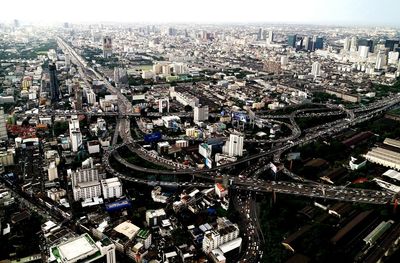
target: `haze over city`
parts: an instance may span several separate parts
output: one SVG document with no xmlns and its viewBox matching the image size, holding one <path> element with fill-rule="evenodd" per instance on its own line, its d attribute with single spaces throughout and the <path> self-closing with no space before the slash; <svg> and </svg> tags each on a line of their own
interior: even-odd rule
<svg viewBox="0 0 400 263">
<path fill-rule="evenodd" d="M 280 1 L 250 0 L 246 1 L 230 0 L 185 0 L 174 0 L 166 1 L 162 0 L 144 1 L 104 0 L 90 1 L 72 0 L 62 4 L 49 0 L 32 1 L 26 0 L 3 1 L 0 13 L 0 20 L 11 20 L 16 18 L 23 21 L 36 22 L 98 22 L 175 23 L 254 23 L 258 22 L 271 23 L 337 24 L 342 25 L 389 25 L 400 26 L 397 11 L 398 0 L 383 0 L 379 1 L 367 0 L 308 0 L 302 1 L 292 0 Z"/>
</svg>

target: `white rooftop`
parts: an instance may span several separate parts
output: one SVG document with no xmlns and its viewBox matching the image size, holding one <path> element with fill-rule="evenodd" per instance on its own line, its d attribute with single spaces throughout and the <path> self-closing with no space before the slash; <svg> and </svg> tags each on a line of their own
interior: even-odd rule
<svg viewBox="0 0 400 263">
<path fill-rule="evenodd" d="M 228 252 L 241 246 L 242 242 L 242 238 L 240 237 L 226 243 L 222 244 L 219 248 L 224 254 Z"/>
<path fill-rule="evenodd" d="M 79 237 L 63 244 L 57 247 L 60 253 L 61 258 L 62 257 L 64 262 L 69 262 L 76 259 L 77 260 L 82 257 L 90 256 L 98 251 L 98 249 L 94 242 L 90 242 L 89 239 L 90 237 L 87 235 L 83 235 Z"/>
<path fill-rule="evenodd" d="M 140 228 L 133 224 L 129 221 L 126 221 L 120 224 L 116 227 L 113 229 L 117 232 L 124 235 L 130 239 L 131 239 L 136 236 L 136 235 L 140 229 Z"/>
<path fill-rule="evenodd" d="M 394 170 L 390 169 L 384 173 L 383 176 L 386 176 L 393 179 L 400 181 L 400 173 Z"/>
</svg>

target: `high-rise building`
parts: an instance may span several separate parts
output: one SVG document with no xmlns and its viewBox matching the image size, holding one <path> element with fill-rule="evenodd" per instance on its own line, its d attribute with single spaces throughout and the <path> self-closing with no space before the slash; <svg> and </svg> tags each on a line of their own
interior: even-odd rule
<svg viewBox="0 0 400 263">
<path fill-rule="evenodd" d="M 386 65 L 386 55 L 381 51 L 379 51 L 376 58 L 375 69 L 380 70 Z"/>
<path fill-rule="evenodd" d="M 319 49 L 323 49 L 323 39 L 322 37 L 318 37 L 314 36 L 312 40 L 312 49 L 313 51 Z"/>
<path fill-rule="evenodd" d="M 346 51 L 349 51 L 350 49 L 350 40 L 347 36 L 344 40 L 344 45 L 343 49 Z"/>
<path fill-rule="evenodd" d="M 264 39 L 264 32 L 263 28 L 259 28 L 257 35 L 257 40 L 259 41 Z"/>
<path fill-rule="evenodd" d="M 81 88 L 80 87 L 79 83 L 77 83 L 74 85 L 75 99 L 75 110 L 82 110 L 82 99 L 83 93 Z"/>
<path fill-rule="evenodd" d="M 58 101 L 60 98 L 60 94 L 57 76 L 57 73 L 55 64 L 49 64 L 49 71 L 50 83 L 50 87 L 51 101 L 54 102 Z"/>
<path fill-rule="evenodd" d="M 302 42 L 303 46 L 303 49 L 306 50 L 310 50 L 310 43 L 309 38 L 310 37 L 306 36 L 304 37 L 303 38 L 303 44 Z"/>
<path fill-rule="evenodd" d="M 98 197 L 102 196 L 100 178 L 97 168 L 88 168 L 86 169 L 79 169 L 75 171 L 71 172 L 71 177 L 74 200 L 77 201 L 81 199 L 89 199 L 94 197 Z"/>
<path fill-rule="evenodd" d="M 6 125 L 6 119 L 3 107 L 0 107 L 0 139 L 3 140 L 7 140 L 8 138 L 7 130 Z"/>
<path fill-rule="evenodd" d="M 389 39 L 385 41 L 385 48 L 389 48 L 389 51 L 394 51 L 398 46 L 399 48 L 399 43 L 400 41 L 398 40 L 389 40 Z"/>
<path fill-rule="evenodd" d="M 351 39 L 350 47 L 350 51 L 357 51 L 358 42 L 357 37 L 353 36 Z"/>
<path fill-rule="evenodd" d="M 243 154 L 243 146 L 244 136 L 243 136 L 239 134 L 230 134 L 230 137 L 228 141 L 227 140 L 225 144 L 223 147 L 223 152 L 224 154 L 228 154 L 230 156 L 242 156 Z"/>
<path fill-rule="evenodd" d="M 77 152 L 82 143 L 82 135 L 80 131 L 79 122 L 79 120 L 77 116 L 75 115 L 73 115 L 69 121 L 69 132 L 71 144 L 71 147 L 73 152 Z"/>
<path fill-rule="evenodd" d="M 320 72 L 321 68 L 320 70 L 321 66 L 320 63 L 316 61 L 316 63 L 315 61 L 312 65 L 312 69 L 311 74 L 315 77 L 320 76 Z"/>
<path fill-rule="evenodd" d="M 296 47 L 297 35 L 289 35 L 288 38 L 288 46 L 296 48 L 294 47 Z"/>
<path fill-rule="evenodd" d="M 207 121 L 209 116 L 209 110 L 208 106 L 204 106 L 200 105 L 194 108 L 194 121 L 195 123 L 203 121 Z"/>
<path fill-rule="evenodd" d="M 274 38 L 274 34 L 272 30 L 270 30 L 268 35 L 268 39 L 267 40 L 269 44 L 273 43 Z"/>
<path fill-rule="evenodd" d="M 109 36 L 104 36 L 103 39 L 103 56 L 104 58 L 108 58 L 112 56 L 112 38 Z"/>
<path fill-rule="evenodd" d="M 123 195 L 122 186 L 121 182 L 120 182 L 118 177 L 113 177 L 115 178 L 112 178 L 101 180 L 101 184 L 103 195 L 103 196 L 105 199 L 114 198 L 118 198 L 122 196 Z"/>
<path fill-rule="evenodd" d="M 372 40 L 370 39 L 362 39 L 358 40 L 358 48 L 360 48 L 360 46 L 367 46 L 369 48 L 369 52 L 371 52 L 371 54 L 374 50 L 374 45 Z"/>
<path fill-rule="evenodd" d="M 391 64 L 395 64 L 396 64 L 396 66 L 399 61 L 399 52 L 390 51 L 388 55 L 388 63 Z"/>
<path fill-rule="evenodd" d="M 176 36 L 177 34 L 177 29 L 175 28 L 170 27 L 169 29 L 168 27 L 168 35 L 171 36 Z"/>
<path fill-rule="evenodd" d="M 366 59 L 368 56 L 368 55 L 370 48 L 369 46 L 359 46 L 358 49 L 359 54 L 360 58 Z"/>
</svg>

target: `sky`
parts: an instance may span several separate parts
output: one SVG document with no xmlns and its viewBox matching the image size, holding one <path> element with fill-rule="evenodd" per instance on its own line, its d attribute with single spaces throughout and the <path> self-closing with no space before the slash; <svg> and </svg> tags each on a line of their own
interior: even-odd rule
<svg viewBox="0 0 400 263">
<path fill-rule="evenodd" d="M 90 22 L 167 23 L 287 23 L 357 25 L 383 25 L 400 26 L 400 18 L 396 15 L 399 5 L 399 0 L 273 0 L 2 0 L 0 7 L 0 21 L 10 21 L 14 19 L 33 22 L 68 22 L 72 23 L 85 22 Z"/>
</svg>

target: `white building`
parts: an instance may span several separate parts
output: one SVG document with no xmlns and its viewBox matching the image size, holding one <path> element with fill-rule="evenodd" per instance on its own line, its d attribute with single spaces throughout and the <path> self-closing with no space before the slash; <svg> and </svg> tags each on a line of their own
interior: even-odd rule
<svg viewBox="0 0 400 263">
<path fill-rule="evenodd" d="M 225 218 L 217 218 L 217 229 L 214 229 L 205 233 L 203 241 L 202 246 L 203 251 L 207 254 L 209 253 L 223 244 L 238 238 L 239 234 L 239 229 L 237 225 L 238 224 L 234 224 Z"/>
<path fill-rule="evenodd" d="M 228 141 L 227 140 L 225 144 L 223 147 L 223 152 L 224 154 L 228 154 L 230 156 L 242 156 L 243 154 L 243 146 L 244 136 L 237 134 L 230 134 L 230 137 Z"/>
<path fill-rule="evenodd" d="M 390 51 L 388 55 L 388 62 L 389 64 L 393 64 L 397 65 L 397 64 L 399 61 L 399 52 Z"/>
<path fill-rule="evenodd" d="M 344 48 L 342 48 L 346 51 L 349 51 L 350 49 L 350 40 L 347 36 L 344 40 Z"/>
<path fill-rule="evenodd" d="M 316 61 L 316 63 L 315 61 L 312 65 L 312 69 L 311 74 L 312 75 L 315 77 L 320 76 L 321 67 L 320 63 Z"/>
<path fill-rule="evenodd" d="M 115 250 L 115 245 L 111 242 L 102 241 L 96 242 L 89 236 L 89 234 L 85 233 L 80 236 L 71 238 L 65 241 L 50 248 L 50 257 L 48 262 L 70 263 L 81 262 L 90 262 L 100 260 L 107 263 L 116 263 Z"/>
<path fill-rule="evenodd" d="M 52 163 L 51 161 L 47 170 L 48 172 L 48 180 L 51 181 L 52 181 L 58 178 L 58 173 L 56 163 L 53 161 Z"/>
<path fill-rule="evenodd" d="M 196 123 L 204 121 L 207 121 L 209 116 L 209 110 L 208 106 L 203 106 L 199 105 L 194 107 L 194 122 Z"/>
<path fill-rule="evenodd" d="M 73 172 L 70 172 L 71 176 L 73 194 L 74 196 L 74 200 L 77 201 L 81 199 L 90 199 L 94 197 L 98 197 L 102 195 L 101 190 L 101 185 L 99 180 L 99 176 L 97 168 L 90 168 L 88 169 L 79 169 Z"/>
<path fill-rule="evenodd" d="M 73 115 L 69 121 L 69 132 L 72 149 L 73 152 L 77 152 L 82 143 L 82 135 L 80 131 L 79 122 L 78 117 L 75 115 Z"/>
<path fill-rule="evenodd" d="M 379 51 L 376 58 L 375 69 L 379 70 L 383 68 L 386 64 L 386 56 L 383 52 Z"/>
<path fill-rule="evenodd" d="M 369 46 L 359 46 L 359 49 L 358 50 L 360 58 L 364 59 L 368 58 L 369 48 Z"/>
<path fill-rule="evenodd" d="M 122 185 L 118 178 L 117 177 L 113 177 L 115 178 L 112 178 L 101 180 L 101 185 L 104 199 L 114 198 L 118 198 L 122 196 L 123 194 Z"/>
</svg>

